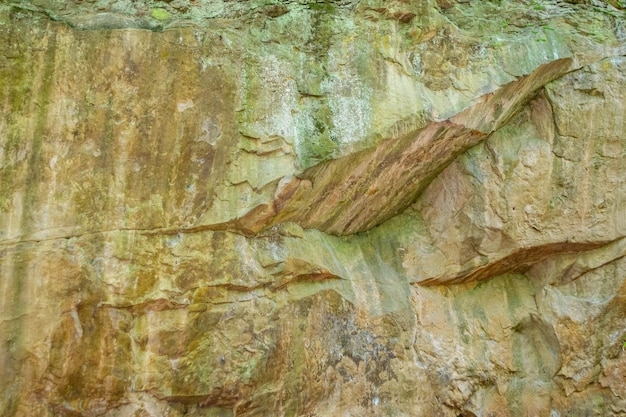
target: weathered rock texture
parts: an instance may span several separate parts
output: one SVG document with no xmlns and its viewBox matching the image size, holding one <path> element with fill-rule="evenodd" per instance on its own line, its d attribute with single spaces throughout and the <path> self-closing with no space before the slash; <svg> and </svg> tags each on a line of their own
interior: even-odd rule
<svg viewBox="0 0 626 417">
<path fill-rule="evenodd" d="M 0 410 L 1 416 L 626 416 L 626 20 L 620 2 L 371 0 L 353 1 L 33 1 L 5 1 L 0 7 Z"/>
</svg>

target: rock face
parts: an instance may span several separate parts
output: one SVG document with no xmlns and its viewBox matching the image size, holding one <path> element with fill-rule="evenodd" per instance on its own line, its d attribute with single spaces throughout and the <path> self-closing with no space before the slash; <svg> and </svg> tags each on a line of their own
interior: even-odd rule
<svg viewBox="0 0 626 417">
<path fill-rule="evenodd" d="M 622 2 L 370 0 L 352 1 L 54 1 L 34 0 L 0 4 L 0 366 L 0 413 L 4 416 L 318 416 L 626 416 L 626 21 Z"/>
</svg>

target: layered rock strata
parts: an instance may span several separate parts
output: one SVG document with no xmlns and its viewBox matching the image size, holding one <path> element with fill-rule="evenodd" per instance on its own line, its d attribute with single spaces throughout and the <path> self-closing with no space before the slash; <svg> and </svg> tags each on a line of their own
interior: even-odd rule
<svg viewBox="0 0 626 417">
<path fill-rule="evenodd" d="M 223 1 L 6 2 L 0 6 L 0 411 L 5 416 L 501 416 L 626 415 L 626 165 L 626 21 L 620 2 L 575 4 L 553 1 Z"/>
</svg>

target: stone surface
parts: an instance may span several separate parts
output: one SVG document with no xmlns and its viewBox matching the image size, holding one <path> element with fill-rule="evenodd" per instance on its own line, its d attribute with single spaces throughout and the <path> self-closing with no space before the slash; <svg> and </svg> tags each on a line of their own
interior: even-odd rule
<svg viewBox="0 0 626 417">
<path fill-rule="evenodd" d="M 621 2 L 493 1 L 148 1 L 57 2 L 34 0 L 0 4 L 0 226 L 0 414 L 8 416 L 525 416 L 626 415 L 626 165 L 626 20 Z"/>
</svg>

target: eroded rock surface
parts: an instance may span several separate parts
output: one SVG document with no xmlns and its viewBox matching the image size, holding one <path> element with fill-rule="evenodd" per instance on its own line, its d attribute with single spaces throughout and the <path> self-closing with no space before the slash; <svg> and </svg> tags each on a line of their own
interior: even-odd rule
<svg viewBox="0 0 626 417">
<path fill-rule="evenodd" d="M 0 8 L 0 414 L 8 416 L 507 416 L 626 415 L 626 48 L 626 20 L 621 2 L 497 1 L 209 1 L 110 1 L 90 2 L 5 2 Z"/>
</svg>

